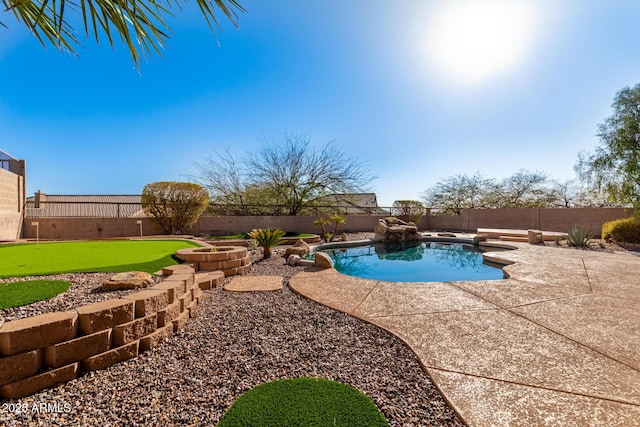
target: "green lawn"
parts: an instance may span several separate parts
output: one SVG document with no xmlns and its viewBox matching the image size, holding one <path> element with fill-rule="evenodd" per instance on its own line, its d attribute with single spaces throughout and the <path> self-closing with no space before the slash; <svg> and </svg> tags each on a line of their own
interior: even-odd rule
<svg viewBox="0 0 640 427">
<path fill-rule="evenodd" d="M 91 241 L 55 243 L 0 245 L 0 277 L 12 277 L 56 274 L 74 272 L 111 272 L 142 271 L 150 273 L 160 270 L 164 267 L 179 263 L 173 256 L 178 249 L 200 246 L 196 242 L 181 240 L 107 240 L 105 241 Z"/>
<path fill-rule="evenodd" d="M 218 427 L 245 426 L 299 426 L 388 427 L 388 422 L 370 398 L 351 386 L 321 378 L 296 378 L 275 381 L 259 385 L 243 394 L 227 411 L 219 422 Z"/>
<path fill-rule="evenodd" d="M 23 306 L 31 303 L 48 299 L 68 290 L 70 286 L 70 282 L 66 281 L 52 280 L 35 280 L 33 281 L 25 281 L 10 283 L 0 283 L 0 309 Z"/>
</svg>

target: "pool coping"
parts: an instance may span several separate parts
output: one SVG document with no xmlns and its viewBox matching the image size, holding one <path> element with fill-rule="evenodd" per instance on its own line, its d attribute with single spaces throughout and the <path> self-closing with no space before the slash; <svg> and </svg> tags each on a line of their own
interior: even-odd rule
<svg viewBox="0 0 640 427">
<path fill-rule="evenodd" d="M 565 249 L 509 242 L 514 251 L 488 252 L 486 257 L 500 261 L 509 277 L 498 281 L 408 283 L 385 282 L 346 276 L 333 269 L 311 269 L 296 275 L 288 281 L 290 288 L 308 298 L 376 325 L 399 337 L 409 346 L 446 400 L 468 425 L 637 425 L 640 418 L 640 315 L 640 263 L 637 256 Z"/>
</svg>

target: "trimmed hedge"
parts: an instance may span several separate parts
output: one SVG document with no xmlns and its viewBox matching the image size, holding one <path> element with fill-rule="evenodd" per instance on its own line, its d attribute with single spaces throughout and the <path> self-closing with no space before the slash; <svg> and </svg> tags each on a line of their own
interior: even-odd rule
<svg viewBox="0 0 640 427">
<path fill-rule="evenodd" d="M 607 222 L 602 226 L 602 239 L 608 239 L 620 242 L 631 243 L 640 243 L 640 217 L 634 215 L 633 217 Z"/>
</svg>

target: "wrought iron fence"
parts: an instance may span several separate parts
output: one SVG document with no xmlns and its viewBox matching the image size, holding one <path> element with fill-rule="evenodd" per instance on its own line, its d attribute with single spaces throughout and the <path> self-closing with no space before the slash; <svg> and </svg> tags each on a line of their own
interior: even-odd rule
<svg viewBox="0 0 640 427">
<path fill-rule="evenodd" d="M 27 218 L 83 217 L 110 218 L 147 217 L 140 203 L 130 202 L 76 201 L 61 201 L 49 200 L 43 201 L 27 200 L 25 212 Z M 201 216 L 288 216 L 290 212 L 290 207 L 283 205 L 239 205 L 219 204 L 211 203 Z M 361 207 L 350 205 L 309 205 L 304 207 L 298 212 L 297 216 L 321 216 L 337 214 L 342 215 L 367 215 L 376 216 L 392 214 L 394 207 Z"/>
</svg>

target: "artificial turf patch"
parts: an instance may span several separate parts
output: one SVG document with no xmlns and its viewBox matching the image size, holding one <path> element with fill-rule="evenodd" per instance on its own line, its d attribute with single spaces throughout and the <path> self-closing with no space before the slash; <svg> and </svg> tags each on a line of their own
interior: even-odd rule
<svg viewBox="0 0 640 427">
<path fill-rule="evenodd" d="M 175 240 L 109 240 L 107 241 L 91 241 L 75 242 L 5 245 L 0 245 L 0 277 L 18 277 L 22 276 L 85 272 L 115 272 L 138 271 L 152 273 L 170 265 L 179 263 L 174 257 L 175 251 L 179 249 L 200 246 L 193 241 Z"/>
<path fill-rule="evenodd" d="M 0 283 L 0 309 L 23 306 L 31 303 L 51 298 L 69 289 L 71 282 L 56 280 L 35 280 L 29 281 L 6 283 Z"/>
<path fill-rule="evenodd" d="M 368 427 L 389 426 L 388 422 L 370 398 L 351 386 L 322 378 L 295 378 L 275 381 L 259 385 L 243 394 L 227 411 L 219 422 L 218 427 L 257 426 L 277 426 L 281 427 L 306 426 L 321 426 Z"/>
</svg>

